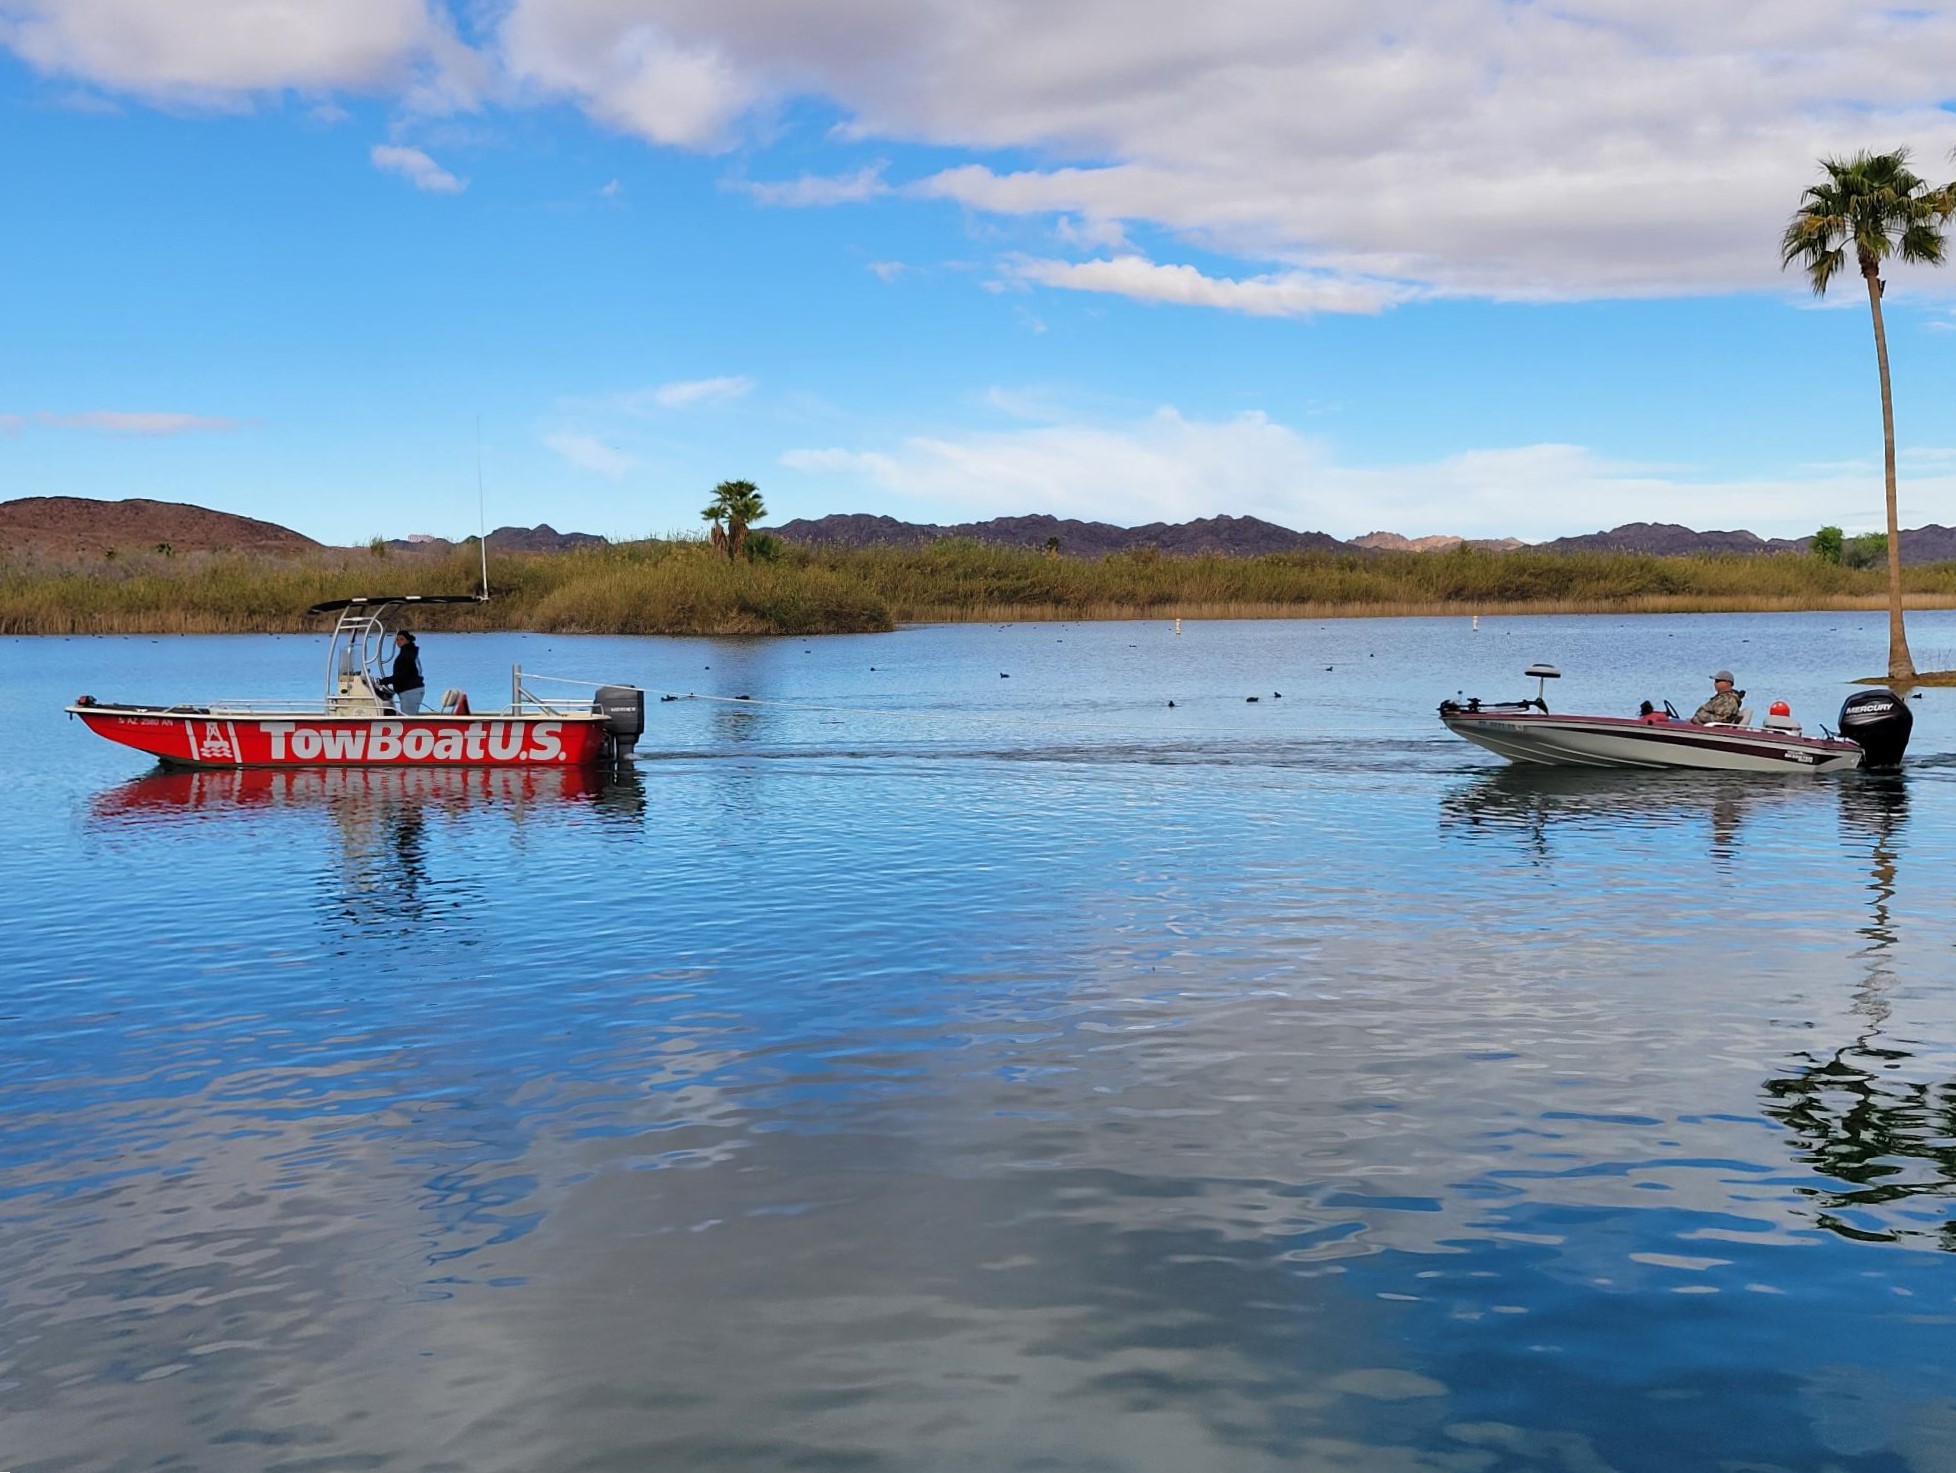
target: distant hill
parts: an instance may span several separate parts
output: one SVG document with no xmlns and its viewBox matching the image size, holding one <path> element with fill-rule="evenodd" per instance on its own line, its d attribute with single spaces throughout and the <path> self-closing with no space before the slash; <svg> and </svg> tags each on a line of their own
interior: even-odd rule
<svg viewBox="0 0 1956 1473">
<path fill-rule="evenodd" d="M 1132 528 L 1042 515 L 996 518 L 988 521 L 949 525 L 907 523 L 887 516 L 836 514 L 812 520 L 796 519 L 766 530 L 790 542 L 810 546 L 851 547 L 915 547 L 946 538 L 960 538 L 997 546 L 1039 549 L 1056 537 L 1063 555 L 1093 558 L 1150 547 L 1170 556 L 1209 553 L 1242 556 L 1295 551 L 1350 551 L 1352 545 L 1319 532 L 1299 532 L 1253 517 L 1220 516 L 1176 524 L 1156 522 Z"/>
<path fill-rule="evenodd" d="M 1699 532 L 1678 524 L 1638 522 L 1625 524 L 1609 530 L 1552 540 L 1536 545 L 1542 550 L 1558 552 L 1633 552 L 1666 556 L 1715 553 L 1753 554 L 1781 551 L 1804 550 L 1804 542 L 1771 543 L 1746 530 Z"/>
<path fill-rule="evenodd" d="M 1441 534 L 1410 538 L 1391 532 L 1375 531 L 1353 539 L 1353 546 L 1380 551 L 1413 552 L 1444 552 L 1465 545 L 1479 550 L 1505 551 L 1527 546 L 1521 539 L 1510 537 L 1491 539 L 1468 539 L 1457 535 Z"/>
<path fill-rule="evenodd" d="M 1905 530 L 1901 533 L 1901 552 L 1903 563 L 1920 564 L 1956 560 L 1956 528 L 1935 524 L 1929 524 L 1921 528 Z M 1804 548 L 1806 544 L 1804 538 L 1800 545 Z"/>
<path fill-rule="evenodd" d="M 0 549 L 96 554 L 113 549 L 152 549 L 165 544 L 173 551 L 234 551 L 297 553 L 318 549 L 321 544 L 281 525 L 189 504 L 140 499 L 108 501 L 71 497 L 27 497 L 0 503 Z"/>
<path fill-rule="evenodd" d="M 1530 544 L 1514 537 L 1470 539 L 1444 534 L 1414 538 L 1379 530 L 1345 542 L 1320 532 L 1299 532 L 1253 517 L 1216 516 L 1178 524 L 1156 522 L 1133 528 L 1035 514 L 952 525 L 912 523 L 881 515 L 835 514 L 816 519 L 797 519 L 766 529 L 792 543 L 835 547 L 918 547 L 943 538 L 960 538 L 1000 546 L 1039 549 L 1056 537 L 1063 555 L 1093 558 L 1148 547 L 1173 555 L 1207 553 L 1246 556 L 1295 551 L 1443 552 L 1462 545 L 1495 552 L 1523 548 L 1554 552 L 1622 552 L 1663 556 L 1805 554 L 1811 539 L 1766 539 L 1744 529 L 1698 531 L 1679 524 L 1634 522 L 1603 531 Z M 1902 559 L 1911 565 L 1956 560 L 1956 529 L 1934 524 L 1902 533 Z"/>
<path fill-rule="evenodd" d="M 532 528 L 509 526 L 497 528 L 487 535 L 491 552 L 557 553 L 581 548 L 608 545 L 608 539 L 600 535 L 576 532 L 560 533 L 546 523 Z M 447 554 L 466 544 L 438 537 L 420 536 L 406 539 L 389 540 L 386 544 L 390 550 L 414 554 Z"/>
<path fill-rule="evenodd" d="M 1588 551 L 1638 552 L 1664 556 L 1699 554 L 1748 554 L 1807 553 L 1811 538 L 1763 539 L 1747 530 L 1700 532 L 1678 524 L 1628 523 L 1608 531 L 1558 539 L 1537 545 L 1544 550 L 1563 552 Z M 1919 529 L 1904 529 L 1901 534 L 1902 562 L 1916 565 L 1956 560 L 1956 529 L 1932 524 Z"/>
<path fill-rule="evenodd" d="M 1347 542 L 1316 531 L 1299 532 L 1258 518 L 1222 515 L 1179 523 L 1156 522 L 1134 527 L 1037 514 L 950 525 L 911 523 L 880 515 L 837 514 L 811 520 L 798 518 L 767 530 L 788 541 L 813 547 L 918 547 L 940 539 L 960 538 L 1003 547 L 1042 549 L 1054 538 L 1065 556 L 1094 558 L 1151 547 L 1167 555 L 1253 556 L 1289 552 L 1442 552 L 1461 545 L 1464 539 L 1449 534 L 1417 537 L 1378 530 Z M 189 504 L 136 498 L 116 501 L 71 497 L 30 497 L 0 502 L 0 552 L 27 550 L 98 555 L 110 549 L 295 553 L 319 550 L 323 545 L 281 525 Z M 1532 545 L 1533 549 L 1557 552 L 1621 552 L 1666 555 L 1805 553 L 1810 539 L 1764 539 L 1747 530 L 1697 531 L 1680 524 L 1636 522 L 1597 532 Z M 489 534 L 492 552 L 555 553 L 607 545 L 606 537 L 539 526 L 503 526 Z M 1932 524 L 1902 532 L 1902 560 L 1912 565 L 1956 560 L 1956 527 Z M 388 550 L 412 556 L 443 556 L 467 544 L 437 537 L 421 536 L 388 541 Z M 1465 539 L 1469 547 L 1497 551 L 1532 546 L 1514 538 Z"/>
</svg>

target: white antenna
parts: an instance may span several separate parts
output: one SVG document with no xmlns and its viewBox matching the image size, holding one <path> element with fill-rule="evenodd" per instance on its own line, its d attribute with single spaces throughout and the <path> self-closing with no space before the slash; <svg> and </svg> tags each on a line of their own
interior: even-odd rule
<svg viewBox="0 0 1956 1473">
<path fill-rule="evenodd" d="M 479 547 L 481 566 L 481 597 L 484 602 L 489 600 L 489 587 L 487 573 L 487 559 L 486 502 L 484 492 L 480 419 L 478 414 L 476 421 L 476 452 L 478 479 Z"/>
</svg>

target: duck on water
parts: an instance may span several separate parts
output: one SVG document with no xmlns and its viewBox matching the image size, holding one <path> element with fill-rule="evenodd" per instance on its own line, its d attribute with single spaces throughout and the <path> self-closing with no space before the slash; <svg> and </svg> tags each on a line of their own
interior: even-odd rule
<svg viewBox="0 0 1956 1473">
<path fill-rule="evenodd" d="M 1523 673 L 1539 682 L 1535 698 L 1492 703 L 1465 697 L 1441 701 L 1438 716 L 1449 730 L 1518 764 L 1648 769 L 1675 768 L 1742 772 L 1833 771 L 1864 767 L 1875 770 L 1899 769 L 1912 727 L 1912 716 L 1902 699 L 1884 688 L 1859 692 L 1847 698 L 1840 711 L 1837 733 L 1806 734 L 1779 702 L 1758 726 L 1739 691 L 1735 721 L 1682 718 L 1667 702 L 1660 711 L 1647 702 L 1633 717 L 1551 712 L 1545 700 L 1546 682 L 1562 674 L 1554 665 L 1535 664 Z"/>
</svg>

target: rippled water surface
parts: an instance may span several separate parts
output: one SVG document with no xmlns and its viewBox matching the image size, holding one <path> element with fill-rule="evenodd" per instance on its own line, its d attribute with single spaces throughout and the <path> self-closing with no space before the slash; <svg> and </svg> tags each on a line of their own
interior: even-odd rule
<svg viewBox="0 0 1956 1473">
<path fill-rule="evenodd" d="M 1431 712 L 1443 694 L 1521 695 L 1529 660 L 1560 663 L 1559 705 L 1629 711 L 1641 697 L 1696 704 L 1718 666 L 1815 725 L 1884 654 L 1876 615 L 1613 619 L 959 627 L 813 642 L 424 636 L 430 679 L 491 705 L 512 664 L 747 702 L 655 701 L 637 774 L 620 783 L 489 773 L 159 774 L 59 714 L 75 693 L 162 701 L 314 691 L 322 642 L 284 638 L 0 641 L 0 738 L 11 832 L 0 852 L 0 1468 L 21 1469 L 730 1469 L 1943 1470 L 1956 1468 L 1956 692 L 1927 692 L 1903 778 L 1528 775 L 1444 734 Z M 1915 621 L 1918 651 L 1956 648 L 1956 616 Z"/>
</svg>

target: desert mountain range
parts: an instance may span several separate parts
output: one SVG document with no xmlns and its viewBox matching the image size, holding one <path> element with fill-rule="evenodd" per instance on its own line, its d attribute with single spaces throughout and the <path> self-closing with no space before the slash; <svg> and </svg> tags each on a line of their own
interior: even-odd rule
<svg viewBox="0 0 1956 1473">
<path fill-rule="evenodd" d="M 837 514 L 815 519 L 795 519 L 765 530 L 791 543 L 829 547 L 920 546 L 942 538 L 962 538 L 1000 546 L 1042 549 L 1055 539 L 1066 556 L 1097 557 L 1150 547 L 1169 555 L 1217 554 L 1248 556 L 1301 551 L 1445 551 L 1462 545 L 1460 536 L 1409 537 L 1379 530 L 1346 542 L 1320 532 L 1300 532 L 1254 517 L 1221 516 L 1131 527 L 1038 514 L 950 525 L 908 523 L 883 515 Z M 323 545 L 277 524 L 184 503 L 139 499 L 108 501 L 69 497 L 32 497 L 0 502 L 0 551 L 97 554 L 112 549 L 302 553 Z M 1699 531 L 1677 524 L 1637 522 L 1602 531 L 1532 545 L 1546 551 L 1615 551 L 1670 555 L 1718 553 L 1759 554 L 1806 551 L 1807 539 L 1765 539 L 1745 530 Z M 560 532 L 545 524 L 531 528 L 504 526 L 489 534 L 491 548 L 509 551 L 554 552 L 604 544 L 608 539 L 590 533 Z M 1912 564 L 1956 560 L 1956 529 L 1933 524 L 1902 532 L 1902 560 Z M 390 552 L 431 555 L 451 552 L 461 543 L 425 536 L 387 542 Z M 1468 546 L 1501 550 L 1531 545 L 1506 539 L 1466 539 Z"/>
</svg>

